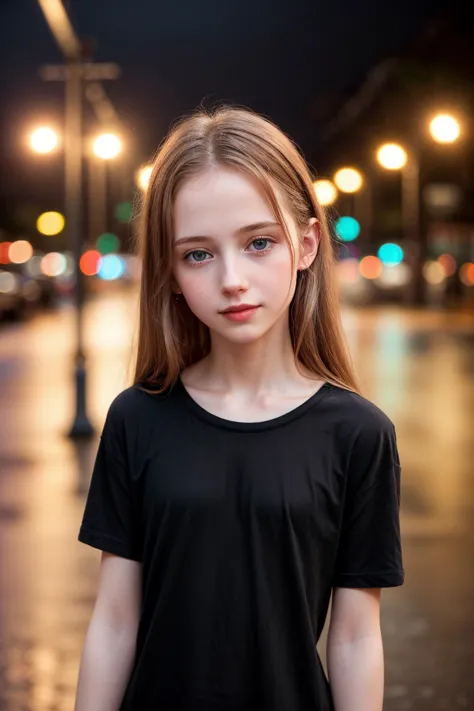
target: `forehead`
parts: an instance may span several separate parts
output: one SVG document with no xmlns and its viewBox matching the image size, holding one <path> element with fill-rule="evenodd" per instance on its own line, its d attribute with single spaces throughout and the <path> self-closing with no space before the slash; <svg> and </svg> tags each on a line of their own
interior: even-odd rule
<svg viewBox="0 0 474 711">
<path fill-rule="evenodd" d="M 273 221 L 276 217 L 261 185 L 255 177 L 239 170 L 227 167 L 217 166 L 208 169 L 184 182 L 178 191 L 175 201 L 173 212 L 175 233 L 177 238 L 191 233 L 211 236 L 216 233 L 232 232 L 243 226 L 262 221 Z M 285 220 L 289 226 L 292 218 L 285 209 L 281 194 L 276 186 L 272 186 Z"/>
</svg>

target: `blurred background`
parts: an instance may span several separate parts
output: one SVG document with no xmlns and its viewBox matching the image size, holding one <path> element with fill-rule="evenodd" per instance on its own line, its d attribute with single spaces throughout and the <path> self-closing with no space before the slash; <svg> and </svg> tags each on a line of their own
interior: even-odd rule
<svg viewBox="0 0 474 711">
<path fill-rule="evenodd" d="M 95 597 L 100 553 L 76 541 L 101 428 L 110 401 L 129 384 L 131 345 L 137 326 L 137 288 L 141 267 L 133 251 L 137 211 L 157 147 L 175 119 L 203 103 L 207 108 L 226 101 L 247 106 L 270 117 L 297 142 L 312 168 L 316 193 L 328 210 L 337 251 L 343 322 L 365 395 L 383 409 L 395 423 L 402 464 L 402 524 L 406 585 L 382 592 L 382 620 L 385 648 L 385 711 L 474 709 L 473 519 L 474 499 L 474 15 L 472 3 L 412 0 L 319 3 L 307 0 L 278 0 L 162 3 L 124 0 L 3 0 L 0 12 L 2 146 L 0 158 L 0 711 L 66 711 L 73 708 L 80 653 Z M 324 634 L 319 647 L 324 661 Z"/>
</svg>

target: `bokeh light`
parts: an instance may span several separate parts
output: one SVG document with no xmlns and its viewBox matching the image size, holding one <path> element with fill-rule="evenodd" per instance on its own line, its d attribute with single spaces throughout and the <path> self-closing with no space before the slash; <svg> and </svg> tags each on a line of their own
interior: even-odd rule
<svg viewBox="0 0 474 711">
<path fill-rule="evenodd" d="M 446 275 L 443 267 L 438 261 L 428 260 L 423 266 L 423 275 L 425 279 L 429 284 L 434 285 L 438 285 L 444 282 L 446 278 Z"/>
<path fill-rule="evenodd" d="M 338 263 L 337 268 L 337 272 L 338 278 L 340 282 L 346 285 L 355 284 L 360 280 L 359 263 L 358 259 L 352 258 L 347 258 Z"/>
<path fill-rule="evenodd" d="M 25 267 L 26 270 L 29 275 L 35 278 L 39 277 L 43 274 L 41 268 L 41 262 L 44 255 L 43 253 L 36 252 L 29 260 Z"/>
<path fill-rule="evenodd" d="M 460 267 L 459 274 L 461 282 L 466 286 L 474 286 L 474 263 L 470 262 L 466 262 Z"/>
<path fill-rule="evenodd" d="M 329 205 L 334 203 L 337 198 L 338 192 L 336 187 L 332 181 L 325 179 L 319 179 L 315 181 L 314 180 L 313 184 L 318 202 L 323 206 Z"/>
<path fill-rule="evenodd" d="M 11 262 L 14 263 L 19 264 L 27 262 L 33 255 L 33 248 L 30 242 L 26 240 L 17 240 L 11 244 L 9 250 L 8 255 Z"/>
<path fill-rule="evenodd" d="M 56 132 L 52 129 L 48 127 L 40 127 L 33 132 L 30 136 L 30 146 L 35 153 L 46 154 L 51 152 L 58 146 L 58 137 Z"/>
<path fill-rule="evenodd" d="M 99 266 L 102 259 L 102 256 L 98 250 L 88 250 L 81 256 L 79 264 L 80 270 L 84 275 L 89 276 L 95 276 L 98 272 Z"/>
<path fill-rule="evenodd" d="M 62 253 L 56 252 L 51 252 L 44 255 L 41 260 L 41 270 L 43 274 L 50 277 L 54 277 L 58 276 L 62 274 L 66 267 L 66 257 Z"/>
<path fill-rule="evenodd" d="M 149 164 L 143 166 L 138 169 L 135 175 L 136 184 L 142 191 L 146 191 L 148 187 L 151 176 L 153 169 L 153 165 Z"/>
<path fill-rule="evenodd" d="M 116 158 L 120 153 L 122 149 L 122 143 L 119 137 L 112 133 L 105 133 L 98 136 L 93 143 L 93 151 L 96 156 L 104 160 L 110 160 Z"/>
<path fill-rule="evenodd" d="M 407 161 L 407 154 L 403 147 L 398 144 L 392 143 L 387 143 L 380 147 L 377 152 L 377 160 L 381 166 L 388 170 L 399 170 L 405 166 Z"/>
<path fill-rule="evenodd" d="M 12 243 L 8 241 L 0 243 L 0 264 L 7 264 L 10 262 L 9 255 L 9 251 Z"/>
<path fill-rule="evenodd" d="M 0 293 L 7 294 L 11 294 L 16 293 L 19 289 L 20 283 L 18 275 L 10 272 L 2 271 L 4 272 L 0 272 Z"/>
<path fill-rule="evenodd" d="M 438 263 L 440 263 L 444 270 L 447 277 L 452 276 L 456 273 L 457 265 L 455 258 L 450 254 L 442 254 L 437 258 Z"/>
<path fill-rule="evenodd" d="M 102 255 L 104 255 L 115 252 L 119 249 L 120 241 L 116 235 L 112 233 L 104 233 L 98 238 L 96 243 L 97 249 Z"/>
<path fill-rule="evenodd" d="M 121 223 L 128 223 L 132 219 L 133 215 L 133 207 L 132 203 L 128 201 L 124 201 L 116 205 L 114 209 L 114 215 L 117 220 Z"/>
<path fill-rule="evenodd" d="M 359 236 L 360 232 L 360 225 L 358 221 L 354 218 L 349 216 L 342 216 L 337 220 L 335 224 L 335 228 L 336 232 L 342 241 L 347 242 L 353 241 Z"/>
<path fill-rule="evenodd" d="M 38 218 L 36 224 L 38 232 L 44 235 L 49 236 L 57 235 L 64 229 L 65 223 L 65 218 L 60 212 L 50 211 L 41 214 Z"/>
<path fill-rule="evenodd" d="M 62 278 L 67 279 L 73 276 L 75 271 L 75 261 L 73 253 L 70 251 L 65 251 L 64 255 L 66 259 L 66 267 L 64 271 L 61 276 Z"/>
<path fill-rule="evenodd" d="M 124 261 L 118 255 L 110 254 L 102 258 L 99 266 L 98 275 L 101 278 L 105 280 L 114 280 L 119 278 L 123 275 L 125 268 Z"/>
<path fill-rule="evenodd" d="M 405 263 L 401 263 L 389 266 L 385 265 L 380 276 L 377 279 L 377 283 L 381 288 L 386 289 L 396 288 L 405 286 L 410 283 L 413 275 L 411 267 Z"/>
<path fill-rule="evenodd" d="M 449 114 L 439 114 L 431 120 L 429 127 L 432 138 L 439 143 L 452 143 L 457 140 L 460 134 L 460 125 L 456 118 Z"/>
<path fill-rule="evenodd" d="M 392 265 L 396 265 L 400 263 L 403 259 L 404 253 L 402 248 L 398 245 L 394 243 L 384 243 L 378 250 L 378 256 L 384 265 L 388 266 Z"/>
<path fill-rule="evenodd" d="M 370 255 L 365 257 L 360 261 L 359 266 L 359 270 L 362 276 L 367 279 L 372 280 L 378 278 L 382 273 L 383 266 L 381 260 L 374 256 Z"/>
<path fill-rule="evenodd" d="M 354 193 L 361 189 L 363 182 L 362 174 L 357 169 L 350 167 L 344 167 L 337 171 L 334 177 L 334 181 L 339 190 L 345 193 Z"/>
</svg>

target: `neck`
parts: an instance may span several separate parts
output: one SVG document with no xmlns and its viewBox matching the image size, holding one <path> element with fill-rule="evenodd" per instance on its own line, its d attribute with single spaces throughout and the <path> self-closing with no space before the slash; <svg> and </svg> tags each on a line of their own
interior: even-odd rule
<svg viewBox="0 0 474 711">
<path fill-rule="evenodd" d="M 302 366 L 298 369 L 292 347 L 288 321 L 278 324 L 261 338 L 252 342 L 242 344 L 228 341 L 211 331 L 211 350 L 205 361 L 202 376 L 210 388 L 227 392 L 255 395 L 262 393 L 277 392 L 285 393 L 293 387 L 295 382 L 302 381 Z"/>
</svg>

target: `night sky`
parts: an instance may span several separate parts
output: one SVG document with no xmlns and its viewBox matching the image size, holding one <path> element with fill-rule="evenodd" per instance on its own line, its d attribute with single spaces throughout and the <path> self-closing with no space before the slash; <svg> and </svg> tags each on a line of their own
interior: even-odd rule
<svg viewBox="0 0 474 711">
<path fill-rule="evenodd" d="M 104 85 L 132 135 L 131 162 L 138 165 L 152 153 L 174 119 L 199 105 L 225 101 L 241 103 L 269 116 L 297 141 L 305 153 L 312 151 L 318 140 L 314 106 L 326 98 L 351 95 L 373 65 L 386 57 L 403 52 L 442 3 L 435 0 L 334 0 L 322 3 L 315 0 L 246 0 L 161 2 L 157 0 L 72 0 L 67 4 L 78 35 L 96 39 L 95 60 L 118 62 L 122 68 L 122 78 Z M 61 56 L 35 0 L 3 0 L 0 12 L 0 59 L 2 66 L 1 107 L 4 124 L 3 166 L 8 166 L 8 181 L 2 180 L 2 193 L 11 195 L 40 193 L 38 166 L 31 166 L 31 157 L 24 145 L 24 134 L 40 120 L 62 126 L 63 86 L 41 81 L 37 69 L 44 64 L 61 62 Z"/>
</svg>

